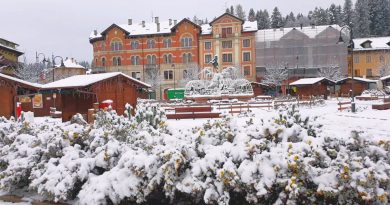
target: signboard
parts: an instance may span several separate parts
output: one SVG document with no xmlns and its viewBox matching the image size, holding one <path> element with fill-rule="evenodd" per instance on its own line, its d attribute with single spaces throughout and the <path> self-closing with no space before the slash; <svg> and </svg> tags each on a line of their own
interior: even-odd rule
<svg viewBox="0 0 390 205">
<path fill-rule="evenodd" d="M 19 98 L 19 102 L 24 103 L 31 103 L 31 98 L 28 96 L 20 96 Z"/>
<path fill-rule="evenodd" d="M 42 94 L 36 94 L 33 98 L 33 108 L 43 108 L 43 98 Z"/>
</svg>

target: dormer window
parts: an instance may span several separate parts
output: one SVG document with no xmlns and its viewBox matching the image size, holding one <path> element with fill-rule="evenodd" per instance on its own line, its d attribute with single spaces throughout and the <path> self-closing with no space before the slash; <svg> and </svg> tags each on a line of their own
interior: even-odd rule
<svg viewBox="0 0 390 205">
<path fill-rule="evenodd" d="M 388 42 L 387 45 L 390 46 L 390 42 Z"/>
<path fill-rule="evenodd" d="M 360 45 L 364 48 L 372 48 L 372 44 L 371 46 L 372 41 L 368 40 L 364 42 Z"/>
</svg>

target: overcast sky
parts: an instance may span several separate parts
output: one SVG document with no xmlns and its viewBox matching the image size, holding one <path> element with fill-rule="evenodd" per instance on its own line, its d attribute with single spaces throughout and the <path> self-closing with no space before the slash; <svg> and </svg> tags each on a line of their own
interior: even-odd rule
<svg viewBox="0 0 390 205">
<path fill-rule="evenodd" d="M 132 18 L 135 24 L 143 20 L 151 21 L 152 16 L 159 16 L 161 21 L 171 18 L 180 20 L 185 17 L 191 18 L 195 15 L 199 18 L 203 19 L 207 17 L 209 20 L 222 14 L 225 10 L 227 6 L 240 3 L 247 13 L 251 7 L 256 10 L 263 9 L 268 9 L 270 12 L 277 5 L 284 16 L 292 10 L 296 15 L 299 12 L 306 14 L 317 6 L 322 7 L 327 7 L 332 3 L 343 4 L 344 0 L 190 0 L 192 1 L 184 0 L 2 0 L 0 8 L 0 38 L 5 38 L 20 44 L 20 50 L 24 52 L 29 61 L 35 60 L 35 51 L 37 51 L 51 56 L 52 53 L 63 57 L 73 57 L 80 61 L 85 60 L 92 61 L 92 48 L 89 42 L 88 38 L 92 30 L 96 28 L 100 32 L 113 23 L 122 24 L 127 23 L 127 18 Z M 22 61 L 22 57 L 18 60 Z"/>
</svg>

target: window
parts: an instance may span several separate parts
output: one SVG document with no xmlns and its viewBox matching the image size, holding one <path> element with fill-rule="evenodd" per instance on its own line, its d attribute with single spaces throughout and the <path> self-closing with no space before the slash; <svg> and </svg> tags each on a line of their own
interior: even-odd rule
<svg viewBox="0 0 390 205">
<path fill-rule="evenodd" d="M 211 50 L 212 43 L 210 42 L 204 42 L 204 49 L 207 50 Z"/>
<path fill-rule="evenodd" d="M 181 39 L 181 47 L 186 47 L 184 48 L 192 47 L 192 38 L 190 37 L 185 37 Z"/>
<path fill-rule="evenodd" d="M 118 51 L 122 50 L 122 43 L 119 41 L 115 41 L 111 42 L 111 50 L 114 51 Z"/>
<path fill-rule="evenodd" d="M 366 56 L 366 63 L 371 63 L 371 56 Z"/>
<path fill-rule="evenodd" d="M 150 65 L 155 65 L 156 63 L 156 56 L 154 55 L 148 55 L 147 58 L 147 64 Z"/>
<path fill-rule="evenodd" d="M 167 80 L 172 80 L 173 78 L 173 71 L 171 70 L 167 70 L 169 71 L 164 71 L 164 79 Z"/>
<path fill-rule="evenodd" d="M 163 43 L 164 41 L 164 47 L 166 48 L 170 48 L 172 45 L 171 46 L 172 42 L 170 38 L 165 38 L 167 39 L 164 39 Z"/>
<path fill-rule="evenodd" d="M 246 76 L 250 76 L 251 75 L 251 71 L 250 66 L 244 66 L 244 75 Z"/>
<path fill-rule="evenodd" d="M 354 63 L 359 63 L 359 56 L 355 56 L 354 59 Z"/>
<path fill-rule="evenodd" d="M 102 42 L 101 45 L 101 50 L 104 51 L 106 50 L 106 46 L 105 42 Z"/>
<path fill-rule="evenodd" d="M 147 42 L 147 48 L 151 49 L 154 48 L 155 48 L 155 41 L 153 39 L 149 39 Z"/>
<path fill-rule="evenodd" d="M 192 62 L 192 57 L 191 53 L 184 53 L 183 56 L 183 63 L 188 63 Z"/>
<path fill-rule="evenodd" d="M 372 69 L 366 69 L 366 76 L 368 77 L 372 77 Z"/>
<path fill-rule="evenodd" d="M 243 55 L 243 61 L 247 62 L 251 60 L 250 52 L 244 52 Z"/>
<path fill-rule="evenodd" d="M 222 41 L 222 47 L 225 48 L 232 48 L 232 41 Z"/>
<path fill-rule="evenodd" d="M 163 57 L 165 65 L 166 64 L 171 64 L 172 62 L 172 55 L 170 54 L 165 54 Z"/>
<path fill-rule="evenodd" d="M 211 54 L 206 54 L 204 58 L 206 60 L 204 61 L 207 65 L 208 64 L 211 62 L 212 58 Z"/>
<path fill-rule="evenodd" d="M 138 56 L 131 56 L 131 61 L 132 65 L 140 65 L 140 57 Z"/>
<path fill-rule="evenodd" d="M 380 56 L 379 59 L 381 63 L 384 63 L 385 61 L 384 56 Z"/>
<path fill-rule="evenodd" d="M 102 63 L 102 66 L 106 66 L 106 59 L 104 58 L 101 59 Z"/>
<path fill-rule="evenodd" d="M 131 49 L 138 49 L 139 47 L 139 42 L 137 41 L 132 41 L 131 44 Z"/>
<path fill-rule="evenodd" d="M 222 61 L 225 62 L 232 62 L 232 54 L 230 53 L 226 54 L 223 54 L 223 58 Z"/>
<path fill-rule="evenodd" d="M 228 27 L 226 28 L 222 28 L 222 37 L 224 38 L 233 36 L 232 35 L 232 27 Z"/>
<path fill-rule="evenodd" d="M 141 73 L 139 72 L 131 72 L 132 79 L 133 78 L 134 78 L 138 80 L 142 79 L 141 78 Z"/>
<path fill-rule="evenodd" d="M 244 39 L 243 42 L 243 47 L 247 47 L 245 48 L 250 47 L 250 39 Z"/>
<path fill-rule="evenodd" d="M 121 66 L 121 58 L 119 57 L 113 57 L 113 66 Z"/>
</svg>

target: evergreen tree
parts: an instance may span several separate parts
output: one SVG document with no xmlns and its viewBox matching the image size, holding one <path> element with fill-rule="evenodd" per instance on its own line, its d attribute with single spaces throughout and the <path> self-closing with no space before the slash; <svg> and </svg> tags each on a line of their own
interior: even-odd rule
<svg viewBox="0 0 390 205">
<path fill-rule="evenodd" d="M 258 29 L 269 29 L 270 27 L 270 20 L 269 15 L 267 10 L 266 9 L 263 11 L 261 10 L 257 11 L 256 16 L 256 17 L 258 24 Z"/>
<path fill-rule="evenodd" d="M 389 16 L 390 8 L 390 0 L 372 0 L 370 1 L 369 2 L 370 22 L 370 31 L 371 35 L 382 36 L 384 36 L 389 35 L 390 29 L 390 14 Z"/>
<path fill-rule="evenodd" d="M 343 24 L 341 25 L 349 25 L 347 26 L 352 27 L 353 14 L 353 10 L 352 6 L 353 8 L 352 0 L 345 0 L 344 6 L 343 9 Z"/>
<path fill-rule="evenodd" d="M 253 9 L 252 7 L 249 11 L 248 18 L 248 20 L 252 22 L 256 20 L 256 15 L 254 10 Z"/>
<path fill-rule="evenodd" d="M 237 4 L 235 8 L 235 16 L 236 16 L 241 19 L 244 20 L 246 20 L 246 14 L 241 4 Z"/>
<path fill-rule="evenodd" d="M 357 0 L 356 4 L 355 5 L 355 9 L 354 22 L 355 28 L 354 33 L 356 37 L 369 37 L 370 35 L 370 21 L 369 4 L 369 0 Z"/>
<path fill-rule="evenodd" d="M 227 7 L 225 13 L 230 13 L 230 9 L 228 8 Z"/>
<path fill-rule="evenodd" d="M 234 8 L 232 4 L 230 7 L 230 14 L 234 15 Z"/>
<path fill-rule="evenodd" d="M 278 7 L 275 7 L 271 16 L 271 27 L 274 28 L 278 28 L 283 27 L 283 19 L 282 15 L 279 10 Z"/>
<path fill-rule="evenodd" d="M 340 24 L 341 22 L 341 6 L 336 6 L 335 4 L 331 4 L 331 5 L 328 10 L 329 22 L 329 24 Z"/>
</svg>

